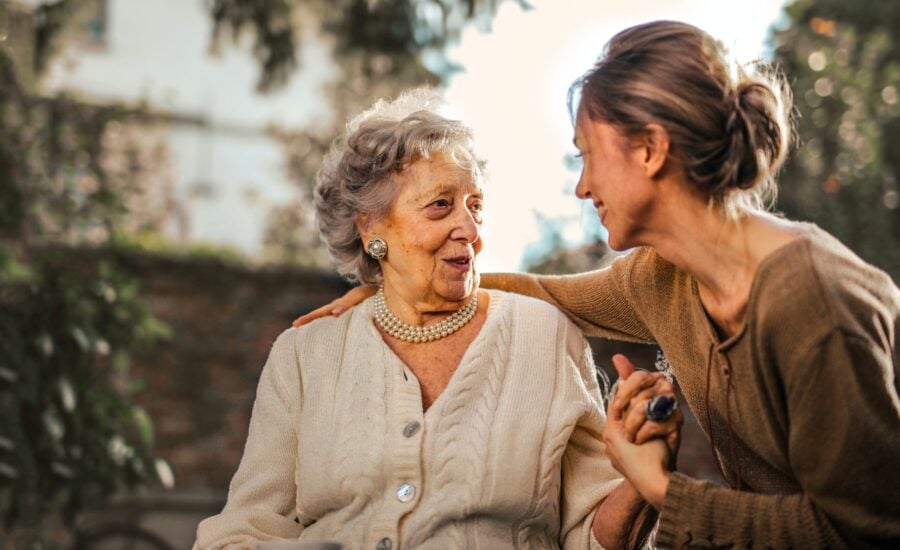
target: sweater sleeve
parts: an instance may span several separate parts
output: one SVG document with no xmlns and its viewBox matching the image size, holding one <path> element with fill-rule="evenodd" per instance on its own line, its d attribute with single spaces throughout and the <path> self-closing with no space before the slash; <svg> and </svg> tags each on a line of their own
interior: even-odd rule
<svg viewBox="0 0 900 550">
<path fill-rule="evenodd" d="M 244 452 L 238 469 L 231 482 L 227 502 L 222 512 L 201 522 L 198 528 L 195 550 L 242 549 L 254 550 L 259 541 L 298 539 L 303 529 L 296 519 L 296 488 L 294 474 L 297 449 L 297 438 L 292 420 L 299 400 L 298 360 L 294 344 L 295 329 L 290 329 L 281 335 L 274 344 L 259 381 Z M 293 379 L 293 384 L 286 382 Z"/>
<path fill-rule="evenodd" d="M 643 272 L 645 268 L 653 269 L 648 249 L 638 249 L 613 261 L 608 268 L 571 275 L 558 276 L 517 273 L 484 274 L 481 279 L 481 285 L 536 298 L 549 303 L 561 310 L 581 329 L 589 335 L 650 344 L 655 340 L 633 305 L 632 296 L 634 289 L 635 266 L 638 272 Z"/>
<path fill-rule="evenodd" d="M 743 547 L 900 547 L 900 476 L 896 476 L 896 461 L 900 454 L 900 412 L 893 352 L 881 342 L 835 329 L 822 338 L 793 368 L 783 369 L 789 412 L 789 460 L 803 491 L 792 495 L 764 495 L 726 489 L 707 482 L 692 480 L 674 473 L 663 506 L 657 543 L 666 547 L 680 547 L 697 543 Z"/>
<path fill-rule="evenodd" d="M 622 481 L 621 475 L 612 466 L 606 455 L 602 437 L 606 422 L 605 414 L 590 349 L 579 331 L 570 323 L 564 323 L 568 326 L 569 368 L 577 379 L 581 401 L 584 405 L 584 412 L 577 422 L 570 436 L 562 460 L 562 480 L 560 520 L 561 530 L 561 545 L 564 550 L 594 550 L 602 548 L 593 535 L 592 526 L 595 513 L 600 504 Z"/>
</svg>

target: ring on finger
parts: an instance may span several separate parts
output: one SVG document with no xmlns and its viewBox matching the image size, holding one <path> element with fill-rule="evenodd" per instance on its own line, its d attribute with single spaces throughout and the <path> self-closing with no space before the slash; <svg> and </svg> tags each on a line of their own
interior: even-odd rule
<svg viewBox="0 0 900 550">
<path fill-rule="evenodd" d="M 677 401 L 674 396 L 664 395 L 657 395 L 650 399 L 647 403 L 645 411 L 645 415 L 648 420 L 660 422 L 670 419 L 677 408 Z"/>
</svg>

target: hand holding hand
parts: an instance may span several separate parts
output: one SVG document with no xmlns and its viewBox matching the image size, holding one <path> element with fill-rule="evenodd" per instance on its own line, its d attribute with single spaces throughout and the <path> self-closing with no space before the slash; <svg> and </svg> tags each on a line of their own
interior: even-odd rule
<svg viewBox="0 0 900 550">
<path fill-rule="evenodd" d="M 658 422 L 647 419 L 647 403 L 657 395 L 674 397 L 674 387 L 661 373 L 637 371 L 632 363 L 623 355 L 615 355 L 612 360 L 620 376 L 617 390 L 608 407 L 608 422 L 604 435 L 608 455 L 614 467 L 623 474 L 650 504 L 659 508 L 663 503 L 680 441 L 680 429 L 684 417 L 677 408 L 668 420 Z"/>
<path fill-rule="evenodd" d="M 619 375 L 616 391 L 611 399 L 608 410 L 608 418 L 620 418 L 627 441 L 640 445 L 654 438 L 664 439 L 671 453 L 672 459 L 672 469 L 680 444 L 680 432 L 684 419 L 681 410 L 676 407 L 670 417 L 664 420 L 651 420 L 647 414 L 648 406 L 654 398 L 671 399 L 673 404 L 677 403 L 673 384 L 662 373 L 639 370 L 623 355 L 614 355 L 613 363 Z"/>
</svg>

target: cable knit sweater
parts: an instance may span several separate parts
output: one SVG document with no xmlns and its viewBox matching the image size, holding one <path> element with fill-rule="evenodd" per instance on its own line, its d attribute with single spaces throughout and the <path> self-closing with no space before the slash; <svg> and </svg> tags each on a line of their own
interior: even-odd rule
<svg viewBox="0 0 900 550">
<path fill-rule="evenodd" d="M 571 276 L 537 278 L 515 274 L 497 279 L 484 275 L 483 284 L 543 298 L 564 310 L 586 332 L 608 337 L 658 343 L 664 352 L 690 406 L 717 450 L 726 478 L 737 491 L 674 474 L 661 511 L 657 544 L 664 547 L 690 546 L 792 548 L 885 547 L 900 548 L 900 385 L 898 378 L 898 324 L 900 320 L 900 293 L 888 275 L 866 264 L 835 239 L 814 225 L 805 225 L 804 236 L 775 251 L 759 265 L 748 301 L 745 328 L 721 342 L 700 301 L 695 280 L 648 248 L 636 249 L 604 270 Z"/>
<path fill-rule="evenodd" d="M 349 549 L 450 548 L 599 548 L 591 532 L 594 510 L 621 480 L 605 456 L 601 436 L 605 423 L 593 364 L 581 332 L 553 307 L 533 299 L 492 291 L 488 317 L 442 394 L 424 414 L 417 378 L 384 343 L 372 320 L 371 300 L 341 317 L 321 319 L 299 329 L 289 329 L 277 339 L 261 375 L 245 450 L 222 513 L 199 524 L 195 549 L 254 548 L 257 541 L 291 539 L 336 540 Z"/>
</svg>

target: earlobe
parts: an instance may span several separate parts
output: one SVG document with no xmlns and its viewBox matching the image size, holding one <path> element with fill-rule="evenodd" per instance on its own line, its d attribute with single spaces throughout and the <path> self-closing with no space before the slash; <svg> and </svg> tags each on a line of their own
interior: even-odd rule
<svg viewBox="0 0 900 550">
<path fill-rule="evenodd" d="M 644 164 L 645 174 L 651 178 L 656 178 L 660 174 L 668 159 L 669 147 L 670 145 L 668 133 L 661 125 L 655 124 L 649 124 L 646 126 L 647 132 L 645 138 L 644 150 L 645 152 Z"/>
</svg>

